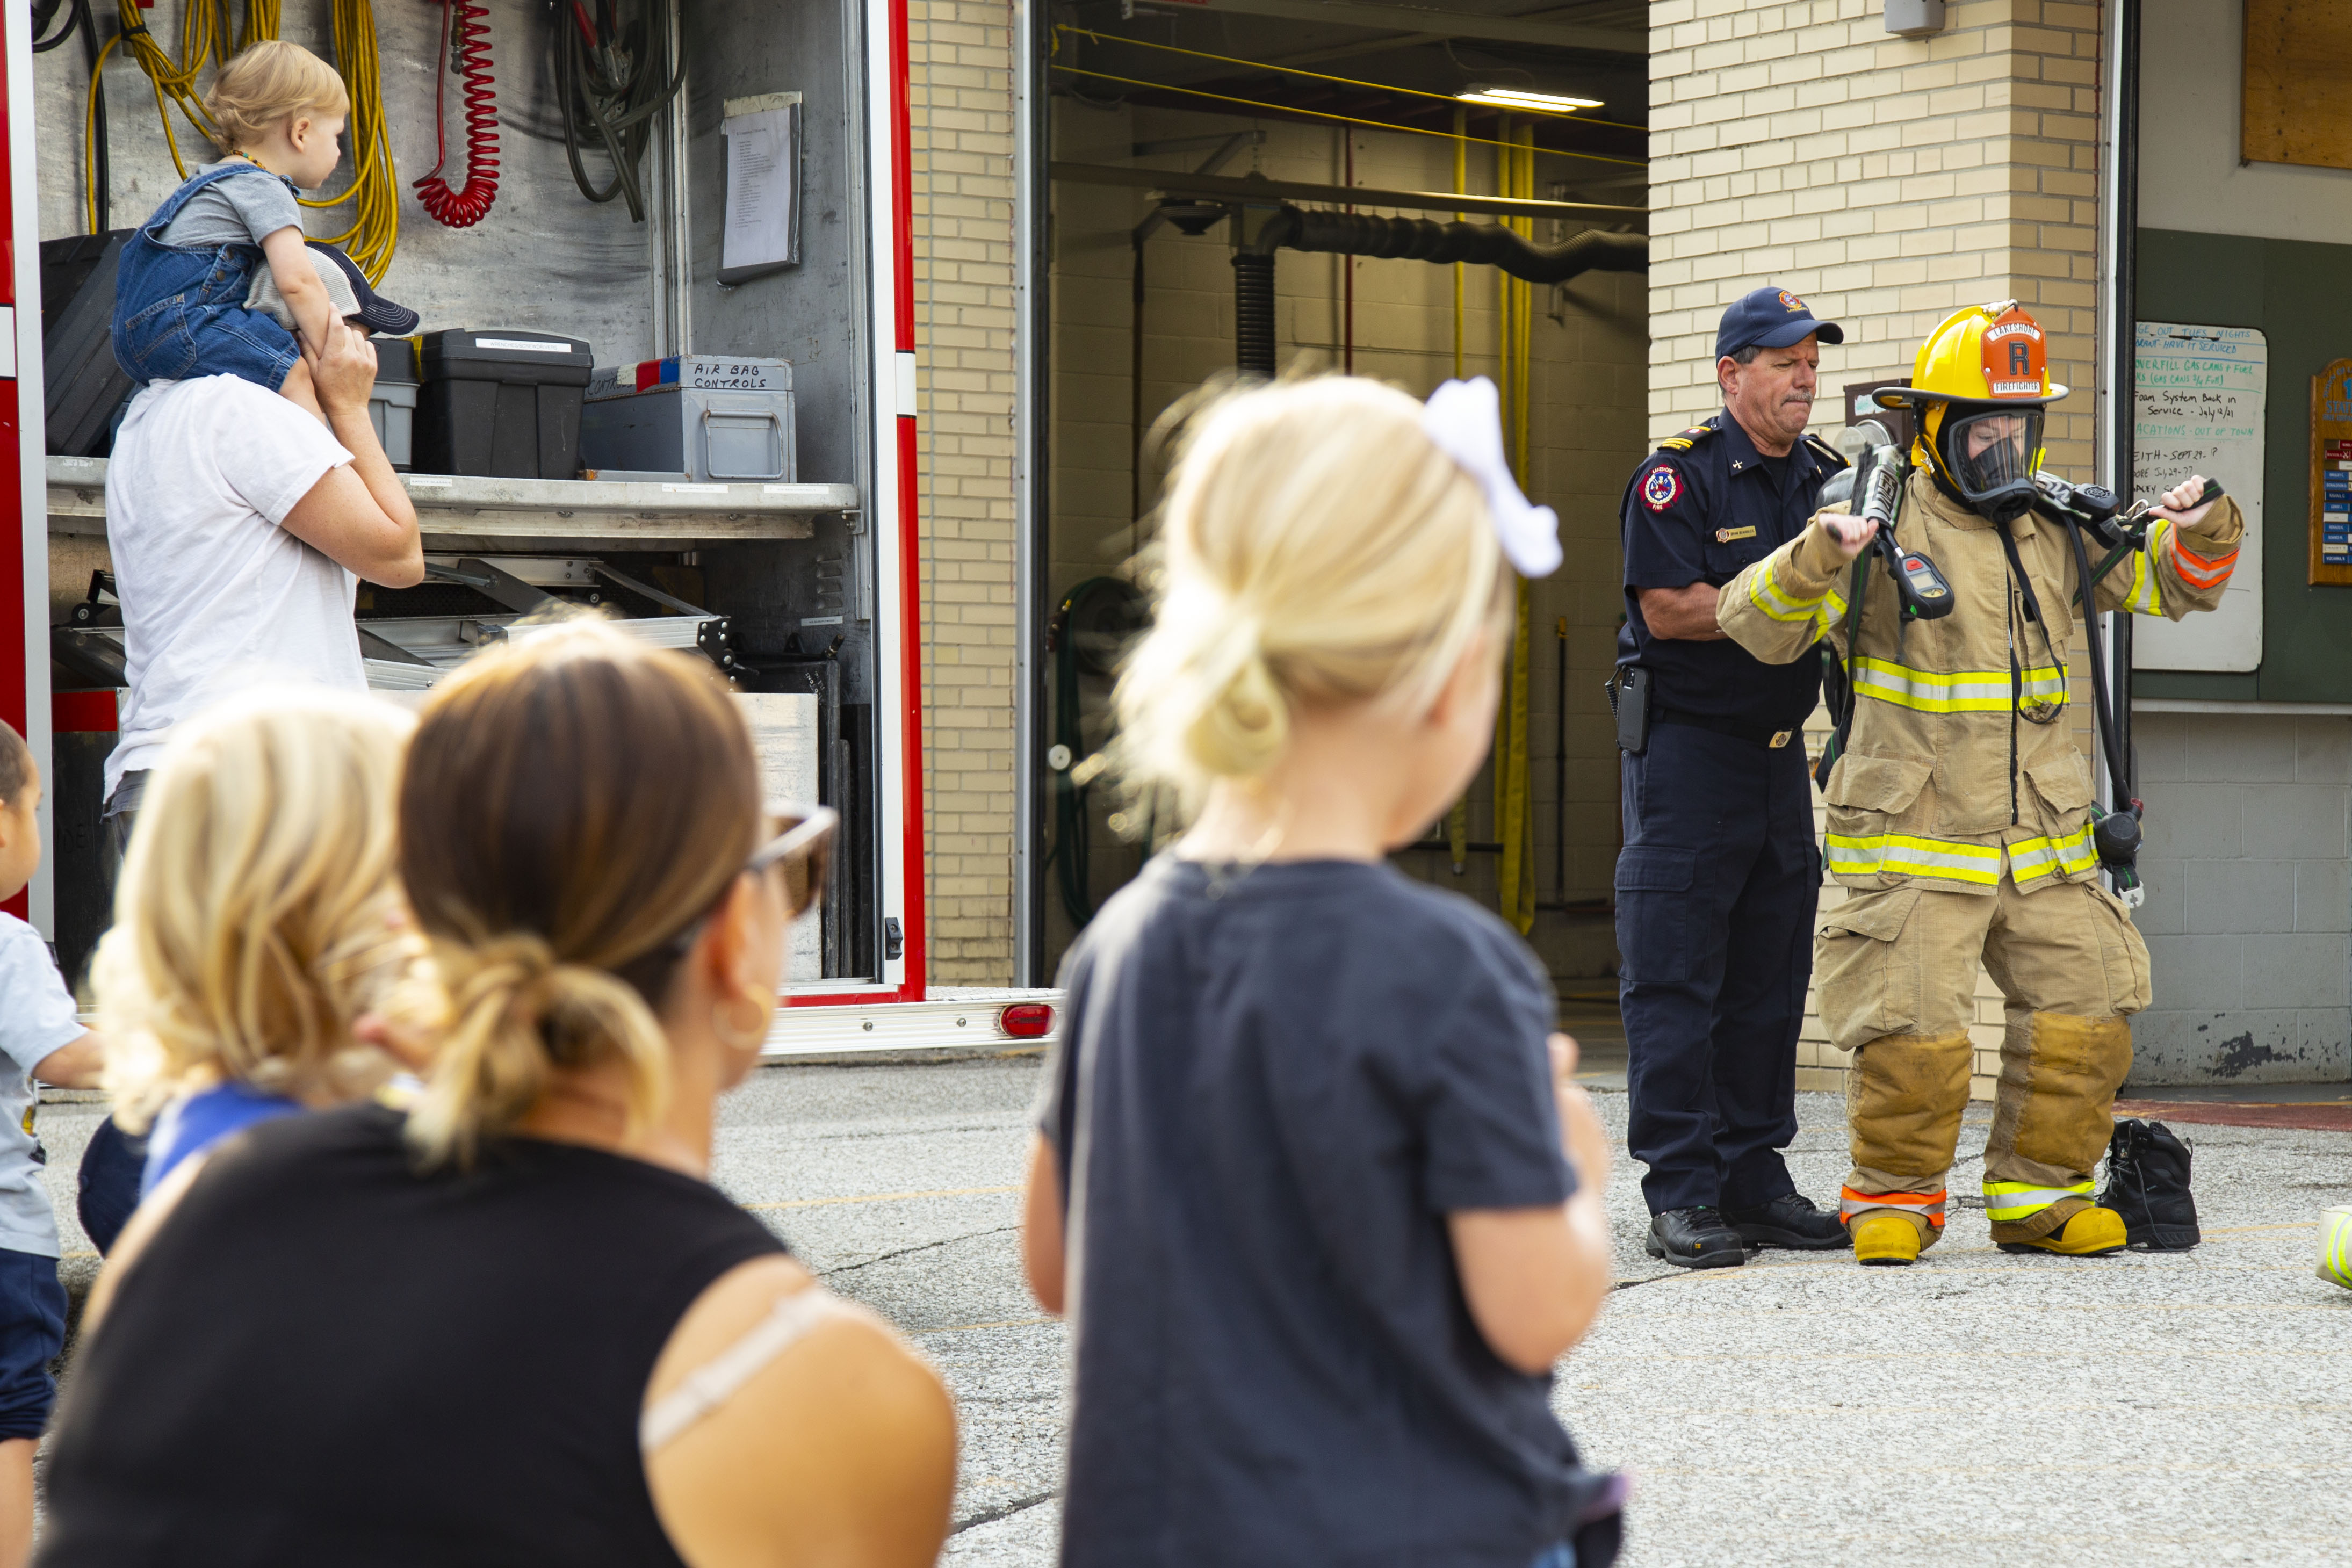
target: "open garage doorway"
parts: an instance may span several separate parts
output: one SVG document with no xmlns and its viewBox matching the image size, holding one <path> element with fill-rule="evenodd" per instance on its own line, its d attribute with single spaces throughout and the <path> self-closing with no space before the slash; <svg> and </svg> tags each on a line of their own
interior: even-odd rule
<svg viewBox="0 0 2352 1568">
<path fill-rule="evenodd" d="M 1211 376 L 1244 369 L 1372 375 L 1423 396 L 1452 374 L 1492 376 L 1505 389 L 1507 433 L 1525 406 L 1522 486 L 1559 514 L 1566 565 L 1528 593 L 1519 678 L 1507 685 L 1504 743 L 1455 812 L 1395 861 L 1410 875 L 1459 890 L 1523 924 L 1575 1019 L 1580 1000 L 1615 1006 L 1611 874 L 1620 841 L 1617 756 L 1601 690 L 1622 612 L 1617 513 L 1624 482 L 1646 452 L 1648 8 L 1621 0 L 1537 7 L 1484 0 L 1436 9 L 1297 0 L 1218 0 L 1185 5 L 1092 2 L 1046 7 L 1034 37 L 1039 211 L 1034 557 L 1033 765 L 1024 909 L 1034 979 L 1049 979 L 1077 930 L 1176 829 L 1167 811 L 1137 806 L 1085 765 L 1109 736 L 1109 696 L 1120 648 L 1139 630 L 1160 482 L 1148 435 L 1165 409 Z M 1514 278 L 1492 264 L 1423 260 L 1433 226 L 1457 219 L 1510 227 L 1537 253 L 1577 241 L 1587 263 L 1559 282 Z M 1244 279 L 1237 320 L 1235 251 L 1266 251 L 1273 278 L 1270 323 Z M 1329 215 L 1353 214 L 1423 225 L 1412 245 Z M 1305 225 L 1309 249 L 1265 236 L 1282 222 Z"/>
</svg>

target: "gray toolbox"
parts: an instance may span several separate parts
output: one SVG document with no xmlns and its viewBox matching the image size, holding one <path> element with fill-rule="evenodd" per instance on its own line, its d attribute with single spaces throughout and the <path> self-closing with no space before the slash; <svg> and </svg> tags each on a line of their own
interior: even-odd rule
<svg viewBox="0 0 2352 1568">
<path fill-rule="evenodd" d="M 583 471 L 602 478 L 682 478 L 693 482 L 797 482 L 796 445 L 790 362 L 780 359 L 678 356 L 617 371 L 599 370 L 592 381 L 582 413 L 579 458 Z"/>
<path fill-rule="evenodd" d="M 378 358 L 378 370 L 369 405 L 371 422 L 393 470 L 404 473 L 413 471 L 414 423 L 419 389 L 415 343 L 410 339 L 377 336 L 371 339 Z"/>
</svg>

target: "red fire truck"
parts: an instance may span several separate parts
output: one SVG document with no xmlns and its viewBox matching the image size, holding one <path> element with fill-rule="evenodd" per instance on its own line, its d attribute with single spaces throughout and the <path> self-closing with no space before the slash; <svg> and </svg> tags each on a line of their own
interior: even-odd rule
<svg viewBox="0 0 2352 1568">
<path fill-rule="evenodd" d="M 354 99 L 345 160 L 309 222 L 313 238 L 335 238 L 425 319 L 421 351 L 381 342 L 380 418 L 419 514 L 431 575 L 414 591 L 361 587 L 356 618 L 372 685 L 410 702 L 482 642 L 525 636 L 563 603 L 597 603 L 653 643 L 699 650 L 734 677 L 773 792 L 822 800 L 843 816 L 842 853 L 824 912 L 794 936 L 791 1002 L 769 1044 L 776 1056 L 981 1047 L 1047 1040 L 1059 1027 L 1053 992 L 934 988 L 928 967 L 907 0 L 815 0 L 790 6 L 686 5 L 679 0 L 37 0 L 6 7 L 4 190 L 9 217 L 0 482 L 16 542 L 0 553 L 0 716 L 24 731 L 51 783 L 44 872 L 13 908 L 51 937 L 72 974 L 107 920 L 97 772 L 111 747 L 122 658 L 104 532 L 107 416 L 129 390 L 102 345 L 115 241 L 214 151 L 196 134 L 205 73 L 247 37 L 275 30 L 337 64 Z M 541 415 L 536 451 L 459 459 L 439 366 L 506 421 L 515 398 Z M 551 406 L 578 420 L 572 451 L 543 428 Z"/>
</svg>

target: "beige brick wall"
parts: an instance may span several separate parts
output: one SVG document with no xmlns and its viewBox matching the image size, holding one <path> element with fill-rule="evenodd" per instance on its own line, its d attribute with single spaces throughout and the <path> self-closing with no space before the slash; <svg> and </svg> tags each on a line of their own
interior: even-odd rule
<svg viewBox="0 0 2352 1568">
<path fill-rule="evenodd" d="M 994 0 L 912 0 L 909 17 L 919 407 L 928 865 L 931 984 L 1007 984 L 1013 977 L 1013 853 L 1014 825 L 1014 378 L 1013 41 L 1010 9 Z"/>
<path fill-rule="evenodd" d="M 1828 432 L 1848 422 L 1837 391 L 1846 382 L 1908 375 L 1916 344 L 1953 308 L 2014 297 L 2049 332 L 2051 375 L 2078 391 L 2052 412 L 2048 455 L 2053 468 L 2086 475 L 2092 456 L 2095 327 L 2097 96 L 2101 17 L 2098 5 L 2041 0 L 1955 0 L 1943 34 L 1911 41 L 1885 32 L 1883 0 L 1654 0 L 1651 8 L 1653 235 L 1649 430 L 1665 434 L 1716 407 L 1712 339 L 1724 305 L 1766 281 L 1791 289 L 1846 331 L 1843 346 L 1825 350 L 1817 427 Z M 1800 1048 L 1800 1088 L 1840 1088 L 1845 1065 L 1810 1011 Z M 2002 1025 L 2000 996 L 1979 977 L 1976 1094 L 1990 1095 Z M 2089 694 L 2076 679 L 2077 716 L 2087 727 Z M 1816 755 L 1826 726 L 1819 716 L 1809 739 Z"/>
</svg>

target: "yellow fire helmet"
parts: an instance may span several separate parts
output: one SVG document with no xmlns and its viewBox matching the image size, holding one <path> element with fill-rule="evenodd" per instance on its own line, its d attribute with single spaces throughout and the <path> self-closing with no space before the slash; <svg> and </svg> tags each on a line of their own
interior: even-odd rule
<svg viewBox="0 0 2352 1568">
<path fill-rule="evenodd" d="M 1962 308 L 1945 319 L 1919 349 L 1910 386 L 1882 390 L 1875 397 L 1882 408 L 1911 407 L 1916 415 L 1915 461 L 1924 464 L 1947 490 L 1988 517 L 2012 517 L 2025 511 L 2033 499 L 2032 476 L 2042 461 L 2043 409 L 2069 391 L 2048 377 L 2045 335 L 2036 320 L 2013 299 Z"/>
</svg>

